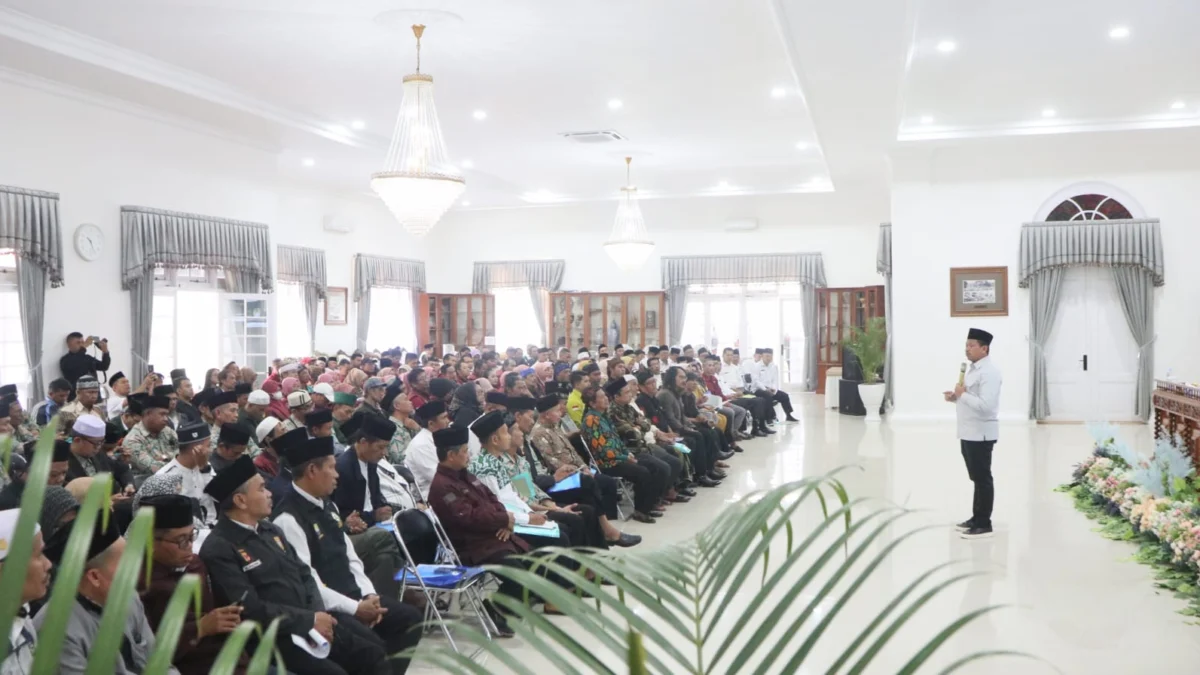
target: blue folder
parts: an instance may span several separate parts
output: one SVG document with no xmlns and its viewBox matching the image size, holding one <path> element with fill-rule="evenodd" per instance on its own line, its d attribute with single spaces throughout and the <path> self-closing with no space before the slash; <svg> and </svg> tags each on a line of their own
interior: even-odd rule
<svg viewBox="0 0 1200 675">
<path fill-rule="evenodd" d="M 580 474 L 576 472 L 565 478 L 554 485 L 547 490 L 548 493 L 553 493 L 581 488 L 581 481 Z"/>
</svg>

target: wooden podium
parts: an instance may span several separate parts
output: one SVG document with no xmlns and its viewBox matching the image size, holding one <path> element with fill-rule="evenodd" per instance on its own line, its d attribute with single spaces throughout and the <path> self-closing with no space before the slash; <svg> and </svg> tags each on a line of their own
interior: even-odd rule
<svg viewBox="0 0 1200 675">
<path fill-rule="evenodd" d="M 1179 390 L 1177 385 L 1172 385 L 1168 390 L 1161 381 L 1151 397 L 1154 410 L 1154 434 L 1156 439 L 1169 439 L 1177 435 L 1181 437 L 1186 445 L 1195 465 L 1200 466 L 1200 400 Z"/>
</svg>

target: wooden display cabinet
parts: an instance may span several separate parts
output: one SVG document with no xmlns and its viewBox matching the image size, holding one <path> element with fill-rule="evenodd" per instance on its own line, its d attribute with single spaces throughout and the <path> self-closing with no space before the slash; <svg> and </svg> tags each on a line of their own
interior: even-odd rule
<svg viewBox="0 0 1200 675">
<path fill-rule="evenodd" d="M 885 316 L 885 298 L 884 285 L 855 288 L 820 288 L 816 290 L 818 302 L 818 363 L 817 394 L 824 394 L 826 373 L 830 367 L 842 367 L 843 361 L 842 344 L 850 337 L 852 328 L 865 328 L 867 321 L 873 318 Z"/>
<path fill-rule="evenodd" d="M 649 344 L 659 345 L 667 342 L 665 304 L 665 293 L 661 291 L 615 293 L 559 292 L 550 294 L 549 324 L 547 334 L 551 346 L 555 349 L 565 346 L 573 352 L 584 346 L 591 348 L 604 343 L 611 348 L 619 343 L 643 348 Z"/>
<path fill-rule="evenodd" d="M 419 296 L 417 335 L 419 346 L 429 343 L 434 344 L 434 354 L 442 356 L 442 344 L 467 345 L 486 351 L 495 347 L 495 297 L 489 294 L 423 294 Z"/>
</svg>

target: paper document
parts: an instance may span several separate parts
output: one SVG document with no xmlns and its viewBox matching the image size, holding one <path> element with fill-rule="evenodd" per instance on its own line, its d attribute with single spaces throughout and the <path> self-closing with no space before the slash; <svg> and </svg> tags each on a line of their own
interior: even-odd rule
<svg viewBox="0 0 1200 675">
<path fill-rule="evenodd" d="M 315 658 L 320 659 L 328 658 L 331 648 L 330 644 L 315 628 L 310 630 L 307 636 L 295 635 L 291 636 L 294 644 Z"/>
<path fill-rule="evenodd" d="M 514 526 L 514 533 L 520 535 L 522 534 L 526 535 L 555 538 L 560 536 L 558 524 L 552 521 L 548 521 L 542 525 L 536 525 L 530 524 Z"/>
<path fill-rule="evenodd" d="M 673 444 L 673 447 L 679 452 L 683 454 L 690 454 L 691 450 L 686 445 L 677 442 Z"/>
</svg>

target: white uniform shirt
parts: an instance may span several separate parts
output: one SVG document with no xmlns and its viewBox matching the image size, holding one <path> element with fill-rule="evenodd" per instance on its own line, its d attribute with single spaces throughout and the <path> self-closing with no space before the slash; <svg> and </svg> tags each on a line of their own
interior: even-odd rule
<svg viewBox="0 0 1200 675">
<path fill-rule="evenodd" d="M 762 388 L 759 379 L 761 364 L 752 360 L 746 360 L 739 363 L 738 369 L 743 382 L 743 387 L 748 392 L 753 392 Z M 746 384 L 745 380 L 748 374 L 750 377 L 750 382 Z"/>
<path fill-rule="evenodd" d="M 118 418 L 124 413 L 126 405 L 126 398 L 119 396 L 111 392 L 105 403 L 106 405 L 107 415 L 110 420 Z"/>
<path fill-rule="evenodd" d="M 176 458 L 158 470 L 154 475 L 169 475 L 178 474 L 182 475 L 182 494 L 196 500 L 200 505 L 204 514 L 202 527 L 209 528 L 214 524 L 217 518 L 217 508 L 211 496 L 205 493 L 204 489 L 211 480 L 214 474 L 212 470 L 204 472 L 199 469 L 190 469 L 180 464 Z"/>
<path fill-rule="evenodd" d="M 728 395 L 738 395 L 733 391 L 736 389 L 745 389 L 746 386 L 743 380 L 738 366 L 727 363 L 723 363 L 718 378 L 724 391 L 728 391 Z"/>
<path fill-rule="evenodd" d="M 404 465 L 408 468 L 413 475 L 422 500 L 427 500 L 432 481 L 438 465 L 437 453 L 431 432 L 427 429 L 422 429 L 413 438 L 406 450 Z"/>
<path fill-rule="evenodd" d="M 0 665 L 0 675 L 27 675 L 32 673 L 33 657 L 36 646 L 37 630 L 32 620 L 27 617 L 14 617 L 10 630 L 9 641 L 9 654 Z M 28 605 L 24 607 L 28 612 Z"/>
<path fill-rule="evenodd" d="M 775 362 L 768 365 L 760 364 L 758 379 L 758 383 L 761 388 L 776 390 L 780 389 L 780 379 L 778 366 Z"/>
<path fill-rule="evenodd" d="M 988 356 L 970 365 L 963 382 L 966 392 L 959 397 L 956 403 L 958 437 L 962 440 L 975 441 L 994 441 L 998 439 L 998 413 L 1002 379 L 1000 372 Z"/>
<path fill-rule="evenodd" d="M 273 523 L 282 530 L 286 539 L 296 550 L 298 557 L 310 568 L 310 572 L 317 585 L 326 609 L 351 615 L 356 613 L 359 602 L 325 585 L 320 578 L 318 571 L 311 564 L 311 556 L 303 529 L 291 514 L 283 513 L 274 519 Z M 364 566 L 356 552 L 348 535 L 342 532 L 345 542 L 346 552 L 351 572 L 363 597 L 376 594 L 375 588 L 365 573 Z M 323 502 L 310 495 L 293 483 L 292 490 L 299 496 L 324 510 Z"/>
</svg>

